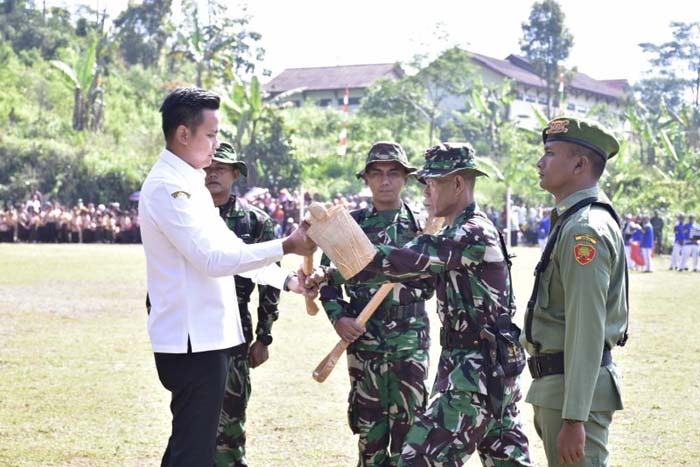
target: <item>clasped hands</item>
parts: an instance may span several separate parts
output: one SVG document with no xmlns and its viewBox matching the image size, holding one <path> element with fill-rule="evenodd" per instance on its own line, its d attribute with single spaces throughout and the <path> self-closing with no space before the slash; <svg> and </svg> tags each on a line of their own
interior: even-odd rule
<svg viewBox="0 0 700 467">
<path fill-rule="evenodd" d="M 283 254 L 296 254 L 302 256 L 312 256 L 317 248 L 316 245 L 306 233 L 309 225 L 306 221 L 303 221 L 300 226 L 290 235 L 282 240 Z M 315 298 L 318 294 L 318 285 L 311 281 L 307 280 L 307 276 L 300 267 L 295 276 L 293 276 L 288 280 L 287 285 L 288 290 L 310 298 Z"/>
</svg>

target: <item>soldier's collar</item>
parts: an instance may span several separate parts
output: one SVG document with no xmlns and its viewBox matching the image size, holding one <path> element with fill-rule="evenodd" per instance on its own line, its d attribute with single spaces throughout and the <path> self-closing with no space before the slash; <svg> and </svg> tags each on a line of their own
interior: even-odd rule
<svg viewBox="0 0 700 467">
<path fill-rule="evenodd" d="M 241 206 L 241 202 L 237 202 L 237 196 L 231 195 L 228 201 L 223 205 L 219 207 L 219 211 L 222 216 L 227 218 L 244 217 L 245 213 Z"/>
<path fill-rule="evenodd" d="M 405 202 L 401 199 L 401 205 L 398 209 L 392 210 L 383 211 L 381 212 L 395 211 L 399 214 L 401 214 L 402 213 L 404 209 L 408 209 Z M 371 204 L 368 209 L 369 209 L 369 217 L 374 216 L 380 213 L 373 204 Z"/>
<path fill-rule="evenodd" d="M 599 196 L 599 191 L 597 186 L 577 191 L 555 205 L 555 208 L 558 215 L 559 216 L 563 215 L 566 211 L 568 209 L 578 202 L 586 198 Z"/>
<path fill-rule="evenodd" d="M 466 221 L 473 216 L 477 208 L 476 202 L 473 202 L 467 206 L 459 215 L 455 220 L 451 227 L 463 225 Z"/>
</svg>

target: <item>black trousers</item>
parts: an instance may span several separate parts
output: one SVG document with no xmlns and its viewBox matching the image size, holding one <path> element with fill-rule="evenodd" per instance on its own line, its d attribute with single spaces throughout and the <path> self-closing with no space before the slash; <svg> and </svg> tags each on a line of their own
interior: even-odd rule
<svg viewBox="0 0 700 467">
<path fill-rule="evenodd" d="M 211 467 L 214 463 L 217 429 L 224 396 L 231 348 L 213 351 L 181 354 L 154 353 L 155 361 L 160 381 L 166 389 L 172 393 L 170 408 L 172 413 L 172 431 L 161 463 L 161 467 L 195 467 L 200 466 Z"/>
</svg>

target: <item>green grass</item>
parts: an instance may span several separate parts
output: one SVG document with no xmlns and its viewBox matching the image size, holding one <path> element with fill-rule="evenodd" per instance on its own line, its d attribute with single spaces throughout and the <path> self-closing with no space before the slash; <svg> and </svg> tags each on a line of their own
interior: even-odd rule
<svg viewBox="0 0 700 467">
<path fill-rule="evenodd" d="M 158 382 L 146 329 L 145 296 L 145 263 L 141 246 L 89 245 L 0 245 L 0 465 L 157 466 L 169 433 L 169 395 Z M 698 465 L 697 454 L 700 450 L 700 382 L 700 332 L 697 325 L 699 274 L 669 272 L 666 257 L 656 261 L 656 274 L 631 274 L 632 325 L 629 345 L 613 352 L 625 376 L 623 389 L 626 409 L 617 413 L 610 434 L 613 466 Z M 256 466 L 349 466 L 355 463 L 356 442 L 347 427 L 345 415 L 348 381 L 344 360 L 323 385 L 311 380 L 311 371 L 337 340 L 325 316 L 308 317 L 302 299 L 286 294 L 282 297 L 281 316 L 275 327 L 270 361 L 253 372 L 253 394 L 249 409 L 249 461 Z M 533 278 L 532 273 L 538 250 L 518 247 L 514 273 L 520 320 Z M 543 452 L 532 425 L 530 406 L 520 403 L 534 459 L 542 466 Z M 301 259 L 285 258 L 284 265 L 296 269 Z M 529 376 L 523 377 L 523 387 L 529 387 Z M 475 455 L 468 465 L 480 465 Z M 433 336 L 439 327 L 433 318 Z M 433 346 L 433 373 L 437 353 Z"/>
</svg>

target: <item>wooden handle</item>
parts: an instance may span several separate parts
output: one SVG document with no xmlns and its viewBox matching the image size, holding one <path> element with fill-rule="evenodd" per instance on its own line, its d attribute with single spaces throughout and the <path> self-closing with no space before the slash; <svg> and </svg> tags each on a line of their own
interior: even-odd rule
<svg viewBox="0 0 700 467">
<path fill-rule="evenodd" d="M 311 297 L 305 297 L 307 313 L 310 315 L 315 315 L 318 313 L 319 309 L 317 305 Z M 305 256 L 302 267 L 304 274 L 309 275 L 313 273 L 313 256 Z"/>
<path fill-rule="evenodd" d="M 323 382 L 333 370 L 337 362 L 350 344 L 344 340 L 340 340 L 331 351 L 317 366 L 312 375 L 317 382 Z M 356 323 L 363 325 L 368 321 L 387 295 L 391 292 L 395 284 L 391 283 L 383 284 L 355 319 Z"/>
<path fill-rule="evenodd" d="M 376 310 L 383 301 L 393 289 L 395 284 L 393 283 L 387 283 L 382 285 L 369 302 L 365 306 L 358 316 L 354 319 L 356 323 L 363 325 L 369 320 Z"/>
<path fill-rule="evenodd" d="M 318 365 L 314 370 L 312 375 L 315 380 L 320 383 L 325 381 L 334 368 L 337 362 L 350 344 L 344 340 L 340 340 L 331 351 Z"/>
</svg>

